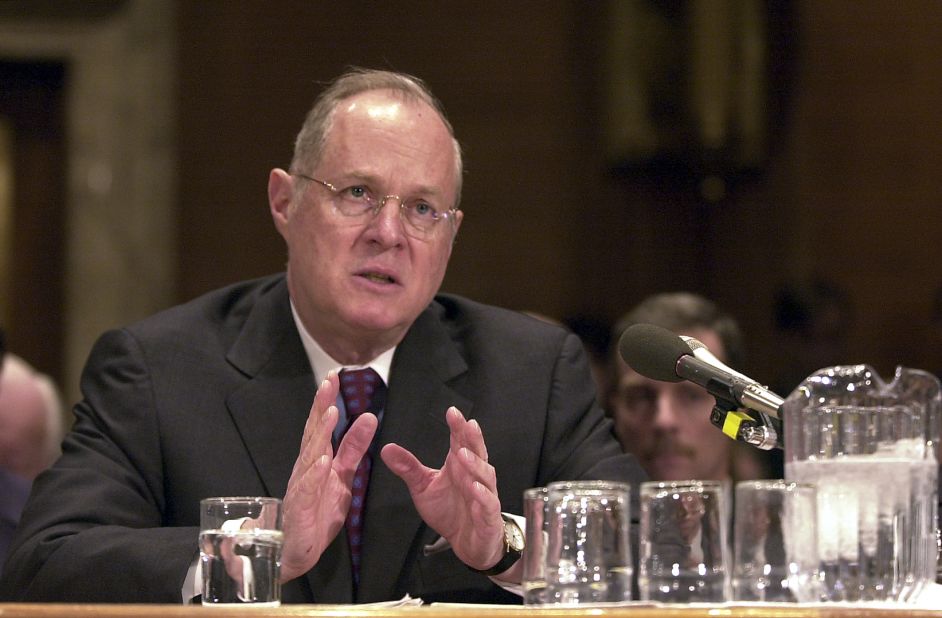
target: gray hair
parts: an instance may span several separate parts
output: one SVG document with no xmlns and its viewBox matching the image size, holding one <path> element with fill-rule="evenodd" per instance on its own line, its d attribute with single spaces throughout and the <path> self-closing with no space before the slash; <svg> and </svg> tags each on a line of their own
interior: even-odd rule
<svg viewBox="0 0 942 618">
<path fill-rule="evenodd" d="M 653 324 L 680 334 L 696 330 L 702 330 L 714 332 L 721 342 L 724 350 L 724 361 L 734 367 L 741 366 L 745 355 L 742 332 L 735 320 L 711 301 L 701 296 L 688 292 L 659 293 L 648 297 L 623 316 L 614 327 L 612 341 L 617 342 L 628 327 L 638 323 Z M 610 369 L 615 375 L 612 384 L 617 384 L 618 363 L 610 363 Z"/>
<path fill-rule="evenodd" d="M 39 372 L 23 359 L 13 354 L 8 353 L 3 358 L 2 370 L 5 380 L 31 383 L 39 395 L 42 402 L 42 409 L 44 417 L 44 431 L 42 449 L 41 453 L 37 454 L 44 467 L 51 465 L 61 453 L 61 443 L 65 434 L 65 426 L 63 405 L 56 386 L 48 376 Z"/>
<path fill-rule="evenodd" d="M 421 79 L 402 73 L 380 70 L 353 68 L 332 82 L 320 95 L 307 115 L 304 123 L 296 139 L 291 168 L 292 172 L 300 171 L 305 166 L 315 167 L 320 161 L 327 137 L 332 127 L 334 113 L 341 102 L 364 91 L 389 90 L 399 93 L 405 101 L 425 103 L 430 106 L 439 116 L 452 138 L 454 149 L 456 169 L 456 197 L 453 207 L 457 209 L 461 196 L 463 169 L 461 147 L 454 134 L 453 128 L 446 116 L 442 105 Z"/>
</svg>

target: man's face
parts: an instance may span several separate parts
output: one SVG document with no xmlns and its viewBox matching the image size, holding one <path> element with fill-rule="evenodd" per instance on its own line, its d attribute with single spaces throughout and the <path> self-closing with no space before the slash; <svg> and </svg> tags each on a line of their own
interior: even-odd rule
<svg viewBox="0 0 942 618">
<path fill-rule="evenodd" d="M 47 427 L 44 400 L 34 377 L 18 368 L 11 368 L 0 373 L 0 466 L 25 478 L 32 479 L 48 465 L 44 448 Z"/>
<path fill-rule="evenodd" d="M 635 454 L 653 480 L 722 480 L 729 477 L 731 440 L 711 424 L 709 419 L 715 400 L 703 388 L 686 381 L 673 383 L 657 381 L 642 377 L 621 362 L 621 373 L 609 403 L 616 434 L 625 449 Z M 698 339 L 720 359 L 724 358 L 725 352 L 717 336 L 711 331 L 693 331 L 685 334 Z"/>
<path fill-rule="evenodd" d="M 341 362 L 366 361 L 399 342 L 418 315 L 424 310 L 442 283 L 461 213 L 453 221 L 440 220 L 431 238 L 418 239 L 407 234 L 400 213 L 400 200 L 391 198 L 375 217 L 352 222 L 335 210 L 336 195 L 324 186 L 274 169 L 269 184 L 270 204 L 277 228 L 287 243 L 289 253 L 288 276 L 292 298 L 307 329 L 329 354 Z M 453 206 L 456 199 L 456 162 L 452 139 L 438 115 L 424 103 L 407 102 L 387 90 L 362 93 L 343 101 L 336 110 L 322 157 L 315 169 L 297 169 L 300 173 L 328 182 L 341 191 L 355 186 L 357 193 L 365 188 L 374 196 L 396 195 L 403 199 L 424 198 L 445 210 Z M 292 189 L 301 182 L 300 193 Z"/>
</svg>

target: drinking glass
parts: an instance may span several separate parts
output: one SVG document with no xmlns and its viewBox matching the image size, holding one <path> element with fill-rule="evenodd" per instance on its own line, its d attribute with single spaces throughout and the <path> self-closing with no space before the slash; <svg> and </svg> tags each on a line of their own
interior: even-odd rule
<svg viewBox="0 0 942 618">
<path fill-rule="evenodd" d="M 281 601 L 280 564 L 283 541 L 281 500 L 267 497 L 215 497 L 201 500 L 200 532 L 199 539 L 202 575 L 202 604 L 216 606 L 222 605 L 251 604 L 279 607 Z"/>
<path fill-rule="evenodd" d="M 522 580 L 524 605 L 538 605 L 546 603 L 545 594 L 546 583 L 544 566 L 546 553 L 547 508 L 549 495 L 547 487 L 534 487 L 524 491 L 524 515 L 526 519 L 526 528 L 525 533 L 526 539 Z"/>
<path fill-rule="evenodd" d="M 717 481 L 689 481 L 644 482 L 640 488 L 641 500 L 639 581 L 641 600 L 671 603 L 685 603 L 694 602 L 715 603 L 724 602 L 729 598 L 728 549 L 727 541 L 728 515 L 722 484 Z"/>
<path fill-rule="evenodd" d="M 810 602 L 818 600 L 817 521 L 817 495 L 814 485 L 777 480 L 739 481 L 735 489 L 734 546 L 734 565 L 732 579 L 732 598 L 736 601 L 779 602 Z"/>
<path fill-rule="evenodd" d="M 544 563 L 546 584 L 545 602 L 551 604 L 575 604 L 631 601 L 631 581 L 633 572 L 630 553 L 629 528 L 629 485 L 622 483 L 603 481 L 568 481 L 549 484 L 548 488 L 546 554 Z"/>
</svg>

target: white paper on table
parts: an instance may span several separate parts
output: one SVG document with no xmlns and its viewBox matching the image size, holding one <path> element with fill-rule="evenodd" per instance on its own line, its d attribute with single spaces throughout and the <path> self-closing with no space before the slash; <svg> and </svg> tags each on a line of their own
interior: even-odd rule
<svg viewBox="0 0 942 618">
<path fill-rule="evenodd" d="M 421 598 L 414 598 L 407 594 L 404 597 L 398 600 L 386 601 L 362 604 L 355 606 L 358 608 L 370 608 L 368 607 L 383 608 L 410 607 L 420 606 L 424 604 Z"/>
</svg>

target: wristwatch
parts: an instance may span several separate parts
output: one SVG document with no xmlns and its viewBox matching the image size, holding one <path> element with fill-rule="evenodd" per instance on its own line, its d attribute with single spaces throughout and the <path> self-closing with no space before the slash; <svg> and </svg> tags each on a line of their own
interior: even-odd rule
<svg viewBox="0 0 942 618">
<path fill-rule="evenodd" d="M 503 522 L 503 532 L 504 554 L 502 558 L 494 565 L 487 569 L 470 569 L 476 572 L 490 576 L 502 573 L 508 569 L 519 560 L 524 549 L 525 543 L 524 533 L 514 519 L 508 516 L 502 514 Z"/>
</svg>

